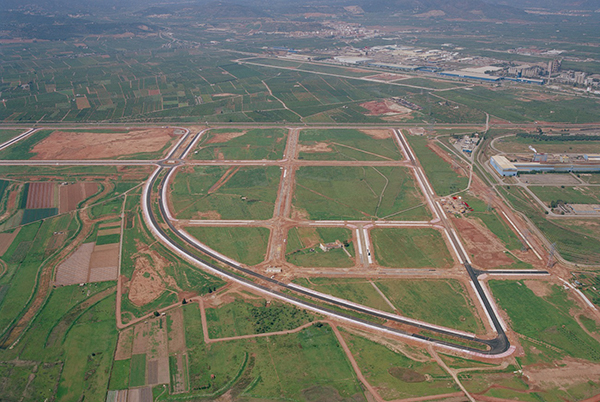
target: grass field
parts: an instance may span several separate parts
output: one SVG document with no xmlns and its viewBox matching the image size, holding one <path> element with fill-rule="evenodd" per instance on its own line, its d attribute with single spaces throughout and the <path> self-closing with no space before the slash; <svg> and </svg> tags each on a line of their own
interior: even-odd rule
<svg viewBox="0 0 600 402">
<path fill-rule="evenodd" d="M 453 170 L 451 165 L 446 162 L 427 146 L 427 138 L 419 136 L 406 135 L 406 137 L 423 168 L 435 192 L 440 196 L 448 195 L 465 189 L 468 184 L 468 178 L 459 174 Z"/>
<path fill-rule="evenodd" d="M 548 219 L 530 196 L 524 193 L 521 189 L 513 187 L 509 188 L 505 187 L 500 187 L 500 191 L 504 194 L 512 205 L 519 211 L 523 212 L 542 232 L 552 243 L 556 243 L 558 252 L 567 260 L 575 263 L 594 264 L 600 263 L 600 250 L 597 246 L 600 239 L 600 230 L 593 220 L 584 221 L 580 220 L 573 222 L 557 219 Z"/>
<path fill-rule="evenodd" d="M 245 130 L 224 128 L 226 129 L 215 129 L 211 130 L 201 138 L 196 149 L 191 155 L 192 159 L 208 160 L 219 159 L 231 160 L 281 159 L 286 144 L 287 132 L 285 129 L 255 129 Z"/>
<path fill-rule="evenodd" d="M 379 288 L 400 314 L 412 318 L 448 327 L 476 333 L 484 329 L 483 325 L 477 314 L 473 303 L 470 299 L 465 288 L 460 282 L 451 279 L 443 280 L 419 280 L 379 279 L 372 282 Z M 388 304 L 368 280 L 352 278 L 297 278 L 294 283 L 328 294 L 385 311 L 394 312 Z"/>
<path fill-rule="evenodd" d="M 320 220 L 334 219 L 341 220 L 389 219 L 396 220 L 418 220 L 427 219 L 431 216 L 426 208 L 419 208 L 423 203 L 422 197 L 409 170 L 401 167 L 380 167 L 376 168 L 350 167 L 302 167 L 297 172 L 294 199 L 294 207 L 306 211 L 311 219 Z"/>
<path fill-rule="evenodd" d="M 369 280 L 358 278 L 347 278 L 339 279 L 317 277 L 313 278 L 298 278 L 293 280 L 293 282 L 305 287 L 311 288 L 320 292 L 338 297 L 378 309 L 384 311 L 393 312 L 393 310 L 389 305 L 377 291 Z"/>
<path fill-rule="evenodd" d="M 51 134 L 53 130 L 39 130 L 26 138 L 16 143 L 1 151 L 0 152 L 0 159 L 13 160 L 26 160 L 31 158 L 35 155 L 29 151 L 39 142 L 45 139 Z"/>
<path fill-rule="evenodd" d="M 267 167 L 256 167 L 232 168 L 216 167 L 200 167 L 178 172 L 171 186 L 172 190 L 171 197 L 174 215 L 180 219 L 225 219 L 266 220 L 272 217 L 281 173 L 279 168 L 275 166 Z"/>
<path fill-rule="evenodd" d="M 520 359 L 522 364 L 531 364 L 541 361 L 551 361 L 565 356 L 571 356 L 596 362 L 600 360 L 600 346 L 597 341 L 584 332 L 572 316 L 571 309 L 576 307 L 575 302 L 569 299 L 566 292 L 563 288 L 540 280 L 537 286 L 544 288 L 547 295 L 539 298 L 523 281 L 504 281 L 494 280 L 489 282 L 490 287 L 501 308 L 505 310 L 509 317 L 512 328 L 518 333 L 552 346 L 551 348 L 536 344 L 536 348 L 543 350 L 542 354 L 536 353 L 527 348 L 525 357 Z M 560 353 L 553 349 L 558 348 Z"/>
<path fill-rule="evenodd" d="M 378 132 L 388 138 L 376 138 L 367 134 L 361 130 L 347 129 L 309 129 L 300 131 L 299 144 L 300 148 L 299 159 L 320 160 L 397 160 L 401 159 L 401 154 L 389 130 L 382 129 Z M 328 152 L 310 151 L 309 148 L 326 150 Z"/>
<path fill-rule="evenodd" d="M 552 201 L 556 201 L 560 200 L 566 203 L 577 204 L 600 204 L 600 187 L 565 187 L 565 188 L 554 186 L 544 187 L 546 186 L 529 186 L 528 188 L 542 201 L 549 205 Z"/>
<path fill-rule="evenodd" d="M 0 144 L 2 144 L 10 140 L 20 134 L 24 133 L 27 130 L 16 130 L 4 129 L 0 129 Z"/>
<path fill-rule="evenodd" d="M 484 327 L 475 309 L 474 304 L 463 284 L 453 279 L 439 280 L 422 280 L 418 281 L 402 280 L 383 280 L 376 281 L 376 284 L 400 313 L 409 317 L 431 323 L 476 333 L 483 331 Z"/>
<path fill-rule="evenodd" d="M 600 141 L 541 141 L 534 138 L 528 138 L 513 136 L 498 139 L 494 142 L 494 146 L 499 150 L 508 153 L 532 153 L 528 146 L 534 147 L 538 152 L 549 153 L 581 153 L 585 154 L 592 153 L 600 153 Z"/>
<path fill-rule="evenodd" d="M 266 228 L 244 227 L 187 227 L 186 230 L 194 237 L 214 250 L 226 256 L 244 264 L 250 265 L 254 265 L 258 264 L 264 260 L 269 239 L 270 231 Z"/>
<path fill-rule="evenodd" d="M 350 267 L 354 265 L 354 258 L 355 253 L 352 241 L 352 232 L 344 228 L 331 228 L 297 227 L 291 229 L 288 233 L 286 251 L 286 260 L 295 265 L 305 267 Z M 337 241 L 343 243 L 343 249 L 339 248 L 333 249 L 326 252 L 319 248 L 319 244 L 333 243 Z"/>
<path fill-rule="evenodd" d="M 214 343 L 209 346 L 204 345 L 199 311 L 197 305 L 188 305 L 183 308 L 188 349 L 191 395 L 213 397 L 228 390 L 234 398 L 247 398 L 261 400 L 277 399 L 282 400 L 319 401 L 342 400 L 365 401 L 361 394 L 360 386 L 346 358 L 329 326 L 318 323 L 298 333 L 273 337 Z"/>
<path fill-rule="evenodd" d="M 413 360 L 404 355 L 365 338 L 343 331 L 342 333 L 353 355 L 363 374 L 372 386 L 376 387 L 384 400 L 400 399 L 458 392 L 458 387 L 449 375 L 433 361 L 422 362 Z"/>
<path fill-rule="evenodd" d="M 374 252 L 375 258 L 379 264 L 385 267 L 406 268 L 447 268 L 452 266 L 453 260 L 440 232 L 431 228 L 376 228 L 371 230 L 372 242 L 374 246 Z"/>
<path fill-rule="evenodd" d="M 129 376 L 131 363 L 131 359 L 127 359 L 125 360 L 115 360 L 113 364 L 110 377 L 109 388 L 111 390 L 117 390 L 128 389 L 130 381 Z"/>
<path fill-rule="evenodd" d="M 296 328 L 313 320 L 312 316 L 305 311 L 276 301 L 268 303 L 263 299 L 245 301 L 240 298 L 232 302 L 215 308 L 207 308 L 206 312 L 209 334 L 211 339 L 289 330 Z"/>
</svg>

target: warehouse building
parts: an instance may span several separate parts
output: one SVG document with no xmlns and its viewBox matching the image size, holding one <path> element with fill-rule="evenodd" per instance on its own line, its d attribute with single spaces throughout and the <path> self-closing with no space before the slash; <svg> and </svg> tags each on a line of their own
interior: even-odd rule
<svg viewBox="0 0 600 402">
<path fill-rule="evenodd" d="M 518 172 L 516 166 L 505 157 L 500 155 L 496 155 L 491 157 L 490 162 L 491 166 L 502 176 L 516 176 Z"/>
</svg>

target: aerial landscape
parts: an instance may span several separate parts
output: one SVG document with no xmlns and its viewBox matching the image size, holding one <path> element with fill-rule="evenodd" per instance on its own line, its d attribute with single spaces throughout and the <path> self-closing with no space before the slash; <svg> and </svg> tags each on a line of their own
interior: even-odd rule
<svg viewBox="0 0 600 402">
<path fill-rule="evenodd" d="M 595 0 L 296 0 L 171 0 L 4 0 L 0 5 L 0 402 L 34 401 L 113 402 L 193 401 L 402 402 L 600 402 L 600 4 Z"/>
</svg>

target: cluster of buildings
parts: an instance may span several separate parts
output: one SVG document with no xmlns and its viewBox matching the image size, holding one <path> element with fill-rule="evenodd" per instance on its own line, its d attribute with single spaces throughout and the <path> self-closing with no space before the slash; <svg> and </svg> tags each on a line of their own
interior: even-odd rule
<svg viewBox="0 0 600 402">
<path fill-rule="evenodd" d="M 564 155 L 559 156 L 557 160 L 548 161 L 548 155 L 536 153 L 531 161 L 512 161 L 503 155 L 493 155 L 490 160 L 490 165 L 497 171 L 500 176 L 515 176 L 520 173 L 533 172 L 600 172 L 600 155 L 583 155 L 582 158 L 577 158 L 574 162 L 568 156 Z"/>
</svg>

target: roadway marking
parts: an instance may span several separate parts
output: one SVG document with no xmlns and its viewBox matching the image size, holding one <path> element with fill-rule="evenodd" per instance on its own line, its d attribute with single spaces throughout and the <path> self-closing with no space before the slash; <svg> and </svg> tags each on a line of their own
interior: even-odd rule
<svg viewBox="0 0 600 402">
<path fill-rule="evenodd" d="M 528 240 L 513 222 L 504 211 L 501 211 L 503 215 L 515 230 L 521 237 L 535 254 L 538 258 L 540 260 L 542 260 L 542 258 L 538 252 L 533 248 L 531 244 Z"/>
<path fill-rule="evenodd" d="M 468 263 L 471 265 L 472 263 L 467 253 L 457 235 L 455 230 L 452 228 L 451 230 L 453 234 L 455 239 L 463 253 Z"/>
<path fill-rule="evenodd" d="M 445 228 L 444 227 L 444 232 L 446 235 L 450 244 L 460 263 L 463 264 L 464 262 L 454 244 L 447 229 Z"/>
<path fill-rule="evenodd" d="M 478 298 L 479 302 L 483 309 L 490 325 L 495 334 L 497 331 L 492 319 L 481 297 L 481 296 L 477 290 L 474 283 L 471 281 L 469 281 L 472 287 L 474 292 Z M 490 304 L 491 306 L 491 302 L 490 300 Z"/>
<path fill-rule="evenodd" d="M 373 263 L 370 249 L 370 241 L 368 231 L 367 229 L 363 227 L 363 232 L 365 244 L 366 251 L 368 262 L 369 266 L 370 265 Z"/>
</svg>

